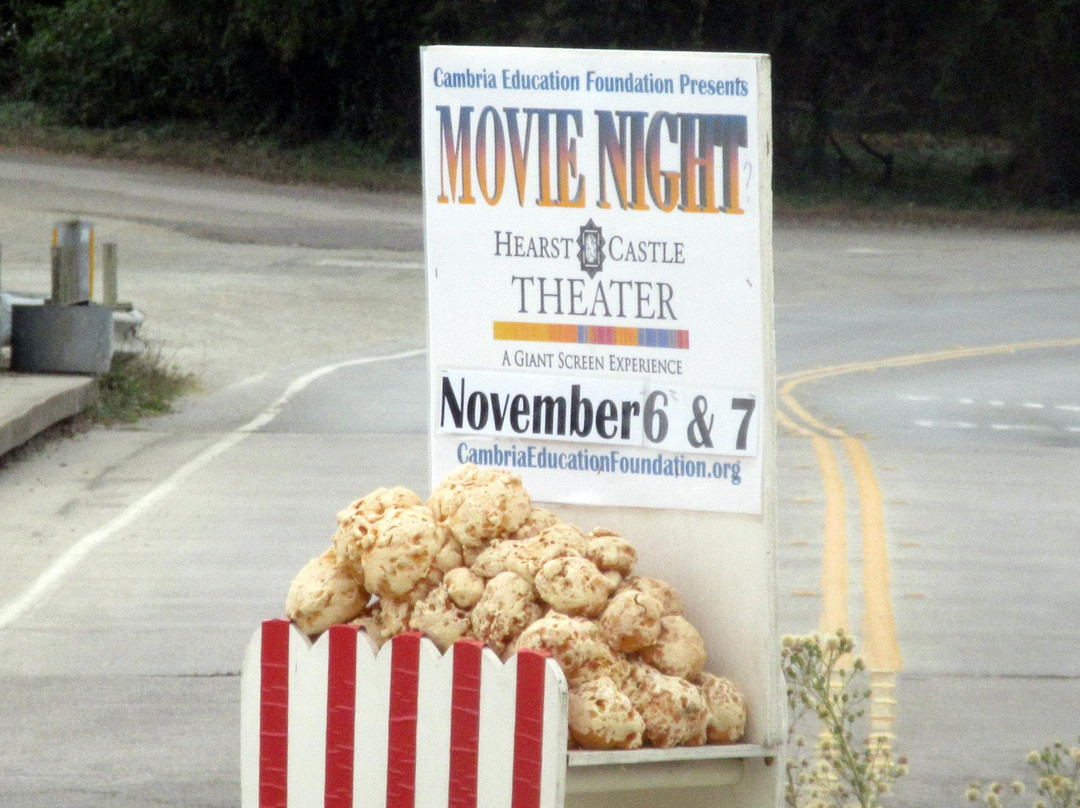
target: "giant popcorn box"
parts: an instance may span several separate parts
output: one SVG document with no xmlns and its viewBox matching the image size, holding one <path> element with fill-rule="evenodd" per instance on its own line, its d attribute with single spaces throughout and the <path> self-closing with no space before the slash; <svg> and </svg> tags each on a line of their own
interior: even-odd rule
<svg viewBox="0 0 1080 808">
<path fill-rule="evenodd" d="M 428 640 L 415 633 L 398 635 L 378 653 L 363 632 L 352 626 L 333 626 L 313 644 L 286 620 L 267 620 L 253 638 L 244 661 L 242 700 L 242 805 L 246 808 L 434 806 L 461 808 L 483 804 L 533 808 L 561 806 L 563 780 L 560 762 L 566 754 L 566 683 L 554 660 L 525 650 L 505 665 L 479 642 L 461 641 L 444 655 Z"/>
<path fill-rule="evenodd" d="M 254 635 L 245 654 L 242 679 L 241 782 L 243 808 L 560 808 L 565 804 L 634 806 L 638 805 L 724 805 L 722 797 L 743 781 L 744 760 L 765 757 L 764 748 L 748 744 L 678 749 L 567 753 L 567 684 L 556 662 L 542 654 L 523 650 L 504 664 L 478 641 L 460 641 L 444 655 L 430 641 L 414 633 L 398 635 L 377 651 L 364 632 L 352 626 L 334 626 L 313 642 L 286 620 L 267 620 Z"/>
</svg>

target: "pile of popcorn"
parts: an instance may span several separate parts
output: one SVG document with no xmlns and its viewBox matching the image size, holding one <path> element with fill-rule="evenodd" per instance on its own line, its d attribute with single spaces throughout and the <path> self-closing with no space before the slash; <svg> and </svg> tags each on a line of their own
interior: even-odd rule
<svg viewBox="0 0 1080 808">
<path fill-rule="evenodd" d="M 745 700 L 730 681 L 705 671 L 706 651 L 700 634 L 683 615 L 683 604 L 671 585 L 633 572 L 638 553 L 625 539 L 611 531 L 597 528 L 588 533 L 535 506 L 516 474 L 469 465 L 461 467 L 436 486 L 427 503 L 405 488 L 379 488 L 339 512 L 332 547 L 303 567 L 291 585 L 286 602 L 287 615 L 306 635 L 318 635 L 334 624 L 358 624 L 379 644 L 404 631 L 421 631 L 444 651 L 460 638 L 481 640 L 504 659 L 525 648 L 548 652 L 559 664 L 569 684 L 569 730 L 574 743 L 586 749 L 624 749 L 738 742 L 745 728 Z"/>
</svg>

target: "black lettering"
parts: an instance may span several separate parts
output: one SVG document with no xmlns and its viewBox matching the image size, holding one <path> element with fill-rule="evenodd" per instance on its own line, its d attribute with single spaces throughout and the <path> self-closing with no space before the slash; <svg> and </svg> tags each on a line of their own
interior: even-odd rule
<svg viewBox="0 0 1080 808">
<path fill-rule="evenodd" d="M 440 418 L 440 426 L 445 426 L 446 411 L 449 406 L 450 415 L 455 427 L 461 429 L 463 422 L 463 411 L 461 402 L 464 397 L 465 384 L 463 378 L 460 383 L 461 396 L 456 398 L 453 386 L 448 377 L 444 376 L 442 380 L 442 404 Z"/>
<path fill-rule="evenodd" d="M 528 430 L 529 426 L 529 407 L 527 397 L 523 394 L 518 394 L 512 399 L 510 410 L 510 420 L 511 428 L 516 432 L 520 434 Z"/>
<path fill-rule="evenodd" d="M 618 409 L 614 401 L 607 399 L 603 399 L 598 405 L 596 411 L 596 429 L 599 435 L 606 439 L 610 439 L 614 438 L 618 430 L 616 425 L 612 424 L 611 429 L 608 429 L 609 422 L 617 420 L 618 414 Z"/>
<path fill-rule="evenodd" d="M 570 419 L 570 433 L 582 437 L 586 437 L 592 432 L 593 416 L 593 405 L 590 399 L 580 397 L 581 385 L 576 384 L 571 386 Z"/>
<path fill-rule="evenodd" d="M 481 391 L 476 391 L 469 396 L 466 415 L 470 427 L 475 430 L 482 430 L 486 425 L 489 412 L 489 406 L 487 397 Z"/>
<path fill-rule="evenodd" d="M 534 396 L 533 401 L 533 433 L 550 435 L 555 434 L 564 435 L 566 422 L 566 401 L 564 397 Z M 555 424 L 557 418 L 557 429 Z"/>
</svg>

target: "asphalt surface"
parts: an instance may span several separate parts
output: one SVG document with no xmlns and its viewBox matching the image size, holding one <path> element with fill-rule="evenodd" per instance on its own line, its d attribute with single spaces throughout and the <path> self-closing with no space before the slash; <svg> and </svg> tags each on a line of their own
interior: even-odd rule
<svg viewBox="0 0 1080 808">
<path fill-rule="evenodd" d="M 4 289 L 47 291 L 47 239 L 53 220 L 79 212 L 95 221 L 98 240 L 120 244 L 120 292 L 148 314 L 142 333 L 154 350 L 199 375 L 203 390 L 181 401 L 178 413 L 127 429 L 102 429 L 52 444 L 0 470 L 0 693 L 0 803 L 12 806 L 238 805 L 238 674 L 241 651 L 259 620 L 279 614 L 288 583 L 301 564 L 326 546 L 338 508 L 388 480 L 426 491 L 424 303 L 419 200 L 280 187 L 97 164 L 8 157 L 0 160 L 0 238 Z M 903 664 L 897 679 L 896 747 L 912 761 L 896 804 L 931 807 L 962 800 L 967 781 L 1018 777 L 1027 748 L 1074 737 L 1080 724 L 1077 507 L 1073 493 L 1080 476 L 1075 385 L 1080 357 L 1080 237 L 1060 234 L 784 226 L 776 232 L 777 359 L 780 376 L 863 363 L 865 367 L 805 382 L 795 396 L 824 426 L 864 442 L 882 491 L 895 622 Z M 780 438 L 779 613 L 783 631 L 818 629 L 822 612 L 823 477 L 809 437 L 785 430 Z M 851 619 L 861 633 L 860 501 L 855 474 L 844 466 Z M 960 350 L 1007 345 L 1007 350 L 967 356 Z M 900 355 L 920 359 L 899 367 L 885 362 Z M 63 573 L 33 588 L 59 562 Z"/>
</svg>

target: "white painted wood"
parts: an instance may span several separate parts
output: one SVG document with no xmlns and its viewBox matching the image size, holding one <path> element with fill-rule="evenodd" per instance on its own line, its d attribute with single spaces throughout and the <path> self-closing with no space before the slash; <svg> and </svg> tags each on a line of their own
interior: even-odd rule
<svg viewBox="0 0 1080 808">
<path fill-rule="evenodd" d="M 321 808 L 325 781 L 327 674 L 329 651 L 329 638 L 324 636 L 321 641 L 311 645 L 299 631 L 292 631 L 291 637 L 298 635 L 303 639 L 303 644 L 290 654 L 288 773 L 288 808 Z"/>
<path fill-rule="evenodd" d="M 255 808 L 258 803 L 260 721 L 261 673 L 260 665 L 262 642 L 262 629 L 255 631 L 246 648 L 241 669 L 240 773 L 241 787 L 241 805 L 245 808 Z"/>
<path fill-rule="evenodd" d="M 619 764 L 573 769 L 568 778 L 568 791 L 572 794 L 588 794 L 636 791 L 678 790 L 692 788 L 707 788 L 716 789 L 737 784 L 743 777 L 743 761 L 739 759 L 701 759 L 680 761 L 676 763 L 658 761 L 634 764 Z"/>
<path fill-rule="evenodd" d="M 434 644 L 426 640 L 421 643 L 420 660 L 420 676 L 418 705 L 416 806 L 446 806 L 449 792 L 451 708 L 453 673 L 452 655 L 442 656 Z"/>
<path fill-rule="evenodd" d="M 479 756 L 478 771 L 485 778 L 483 787 L 479 790 L 477 808 L 502 808 L 511 804 L 512 787 L 515 692 L 512 687 L 494 687 L 484 686 L 481 691 L 480 709 L 481 727 L 478 752 Z M 481 671 L 482 683 L 493 683 L 501 678 L 504 673 L 508 682 L 516 681 L 516 657 L 503 665 L 493 651 L 485 649 L 482 660 Z"/>
<path fill-rule="evenodd" d="M 733 744 L 729 745 L 708 745 L 697 747 L 678 747 L 666 749 L 646 748 L 631 750 L 572 750 L 568 752 L 568 765 L 571 769 L 582 767 L 620 765 L 633 765 L 656 762 L 665 763 L 687 761 L 738 758 L 767 758 L 775 755 L 775 749 L 753 744 Z"/>
<path fill-rule="evenodd" d="M 541 805 L 553 808 L 562 808 L 565 799 L 567 775 L 566 758 L 566 750 L 568 739 L 568 687 L 560 667 L 553 659 L 547 659 L 546 666 L 548 670 L 545 680 L 545 692 L 544 705 L 545 713 L 544 726 L 548 737 L 546 744 L 554 743 L 557 749 L 563 750 L 562 754 L 546 754 L 543 761 Z"/>
<path fill-rule="evenodd" d="M 377 662 L 378 648 L 366 632 L 360 631 L 357 640 L 357 659 L 356 682 L 380 682 L 377 686 L 356 688 L 354 744 L 354 761 L 353 782 L 354 808 L 385 808 L 386 748 L 387 744 L 387 719 L 389 708 L 389 695 L 388 686 L 380 683 L 381 670 Z"/>
</svg>

